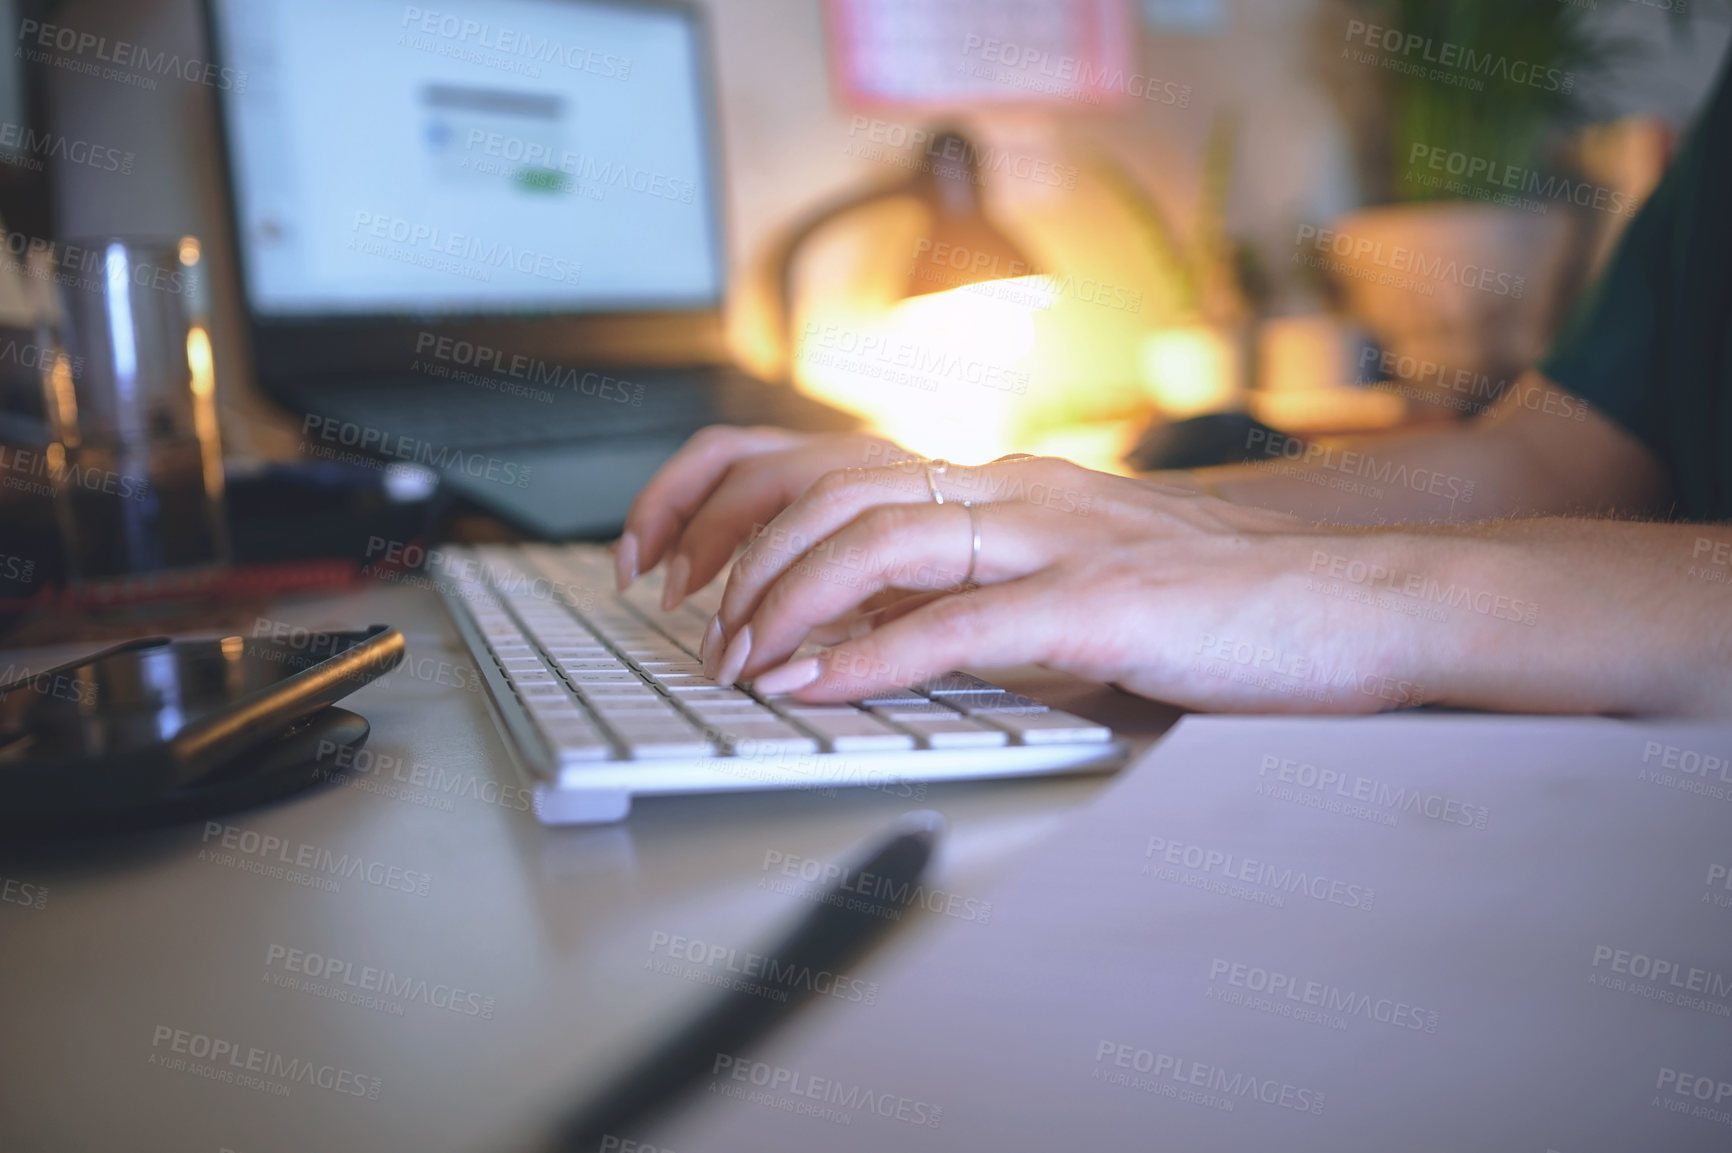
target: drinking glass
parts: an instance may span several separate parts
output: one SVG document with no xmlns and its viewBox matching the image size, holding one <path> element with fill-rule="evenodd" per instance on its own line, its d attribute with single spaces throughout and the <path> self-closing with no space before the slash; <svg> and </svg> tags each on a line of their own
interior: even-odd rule
<svg viewBox="0 0 1732 1153">
<path fill-rule="evenodd" d="M 197 239 L 159 240 L 108 237 L 55 243 L 32 255 L 29 271 L 41 290 L 42 344 L 55 350 L 42 375 L 52 440 L 47 449 L 68 573 L 77 580 L 222 564 L 228 560 L 221 454 L 216 415 L 213 370 Z"/>
</svg>

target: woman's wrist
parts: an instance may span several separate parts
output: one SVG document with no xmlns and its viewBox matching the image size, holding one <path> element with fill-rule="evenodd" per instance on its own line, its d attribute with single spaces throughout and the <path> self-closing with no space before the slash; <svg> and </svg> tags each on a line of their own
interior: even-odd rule
<svg viewBox="0 0 1732 1153">
<path fill-rule="evenodd" d="M 1219 499 L 1226 499 L 1215 482 L 1201 474 L 1201 470 L 1165 470 L 1141 474 L 1138 479 L 1169 489 L 1204 495 Z"/>
<path fill-rule="evenodd" d="M 1290 610 L 1310 619 L 1333 621 L 1325 645 L 1332 666 L 1325 670 L 1332 686 L 1374 698 L 1379 708 L 1411 707 L 1440 701 L 1445 668 L 1435 659 L 1441 614 L 1431 607 L 1437 586 L 1430 574 L 1429 540 L 1397 532 L 1346 532 L 1328 531 L 1290 536 L 1301 578 Z"/>
<path fill-rule="evenodd" d="M 1547 690 L 1533 683 L 1537 645 L 1543 644 L 1543 632 L 1558 623 L 1558 605 L 1545 606 L 1523 553 L 1494 538 L 1476 535 L 1403 533 L 1400 552 L 1409 568 L 1402 576 L 1401 593 L 1414 615 L 1410 662 L 1427 686 L 1429 703 L 1482 708 L 1522 707 L 1521 699 L 1538 703 Z"/>
</svg>

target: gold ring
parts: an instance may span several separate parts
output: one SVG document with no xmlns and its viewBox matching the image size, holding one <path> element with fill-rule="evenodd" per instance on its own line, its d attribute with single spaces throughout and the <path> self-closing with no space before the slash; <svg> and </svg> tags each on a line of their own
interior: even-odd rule
<svg viewBox="0 0 1732 1153">
<path fill-rule="evenodd" d="M 944 504 L 945 500 L 936 483 L 936 476 L 945 473 L 949 466 L 949 462 L 941 458 L 927 464 L 925 472 L 927 486 L 934 502 L 940 505 Z"/>
<path fill-rule="evenodd" d="M 963 501 L 962 503 L 970 518 L 971 540 L 971 556 L 967 572 L 962 582 L 963 586 L 973 586 L 981 550 L 981 534 L 979 513 L 972 501 Z"/>
</svg>

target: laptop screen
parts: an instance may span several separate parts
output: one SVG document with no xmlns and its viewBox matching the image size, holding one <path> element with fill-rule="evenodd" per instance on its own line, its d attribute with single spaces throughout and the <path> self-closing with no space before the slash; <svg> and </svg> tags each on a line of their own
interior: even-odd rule
<svg viewBox="0 0 1732 1153">
<path fill-rule="evenodd" d="M 721 299 L 722 277 L 699 31 L 691 14 L 679 8 L 576 0 L 431 0 L 421 5 L 383 0 L 213 0 L 216 34 L 227 70 L 221 87 L 244 277 L 252 310 L 258 318 L 531 314 L 714 308 Z"/>
</svg>

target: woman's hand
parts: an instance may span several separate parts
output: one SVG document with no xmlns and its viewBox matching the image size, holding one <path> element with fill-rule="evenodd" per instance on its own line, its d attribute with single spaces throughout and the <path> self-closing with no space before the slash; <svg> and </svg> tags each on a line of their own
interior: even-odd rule
<svg viewBox="0 0 1732 1153">
<path fill-rule="evenodd" d="M 860 434 L 804 434 L 771 427 L 745 428 L 717 425 L 700 430 L 656 474 L 635 499 L 614 552 L 616 581 L 621 591 L 663 559 L 668 560 L 663 602 L 671 610 L 689 591 L 705 586 L 727 562 L 736 547 L 790 504 L 819 477 L 835 469 L 889 464 L 916 458 L 887 439 Z"/>
<path fill-rule="evenodd" d="M 958 667 L 1037 663 L 1189 707 L 1222 710 L 1372 712 L 1426 699 L 1414 659 L 1413 616 L 1347 595 L 1319 593 L 1319 571 L 1364 562 L 1395 572 L 1412 542 L 1392 534 L 1328 534 L 1283 514 L 1241 507 L 1182 489 L 1095 472 L 1058 459 L 1020 458 L 932 474 L 945 503 L 933 501 L 925 461 L 826 472 L 771 520 L 735 565 L 705 647 L 706 669 L 723 682 L 755 678 L 757 689 L 816 703 L 859 699 L 870 692 L 914 684 Z M 801 645 L 835 631 L 840 621 L 845 639 L 822 656 L 795 656 Z M 974 557 L 974 520 L 962 501 L 973 501 L 982 545 Z"/>
</svg>

